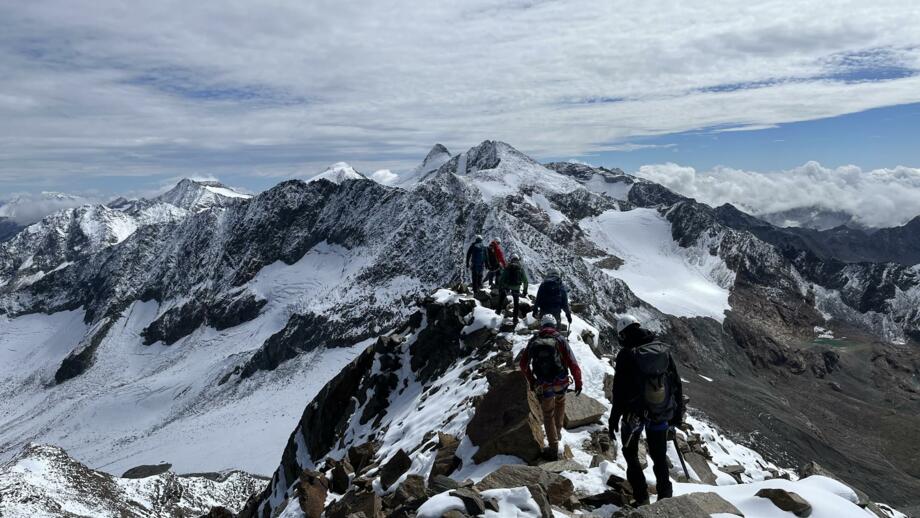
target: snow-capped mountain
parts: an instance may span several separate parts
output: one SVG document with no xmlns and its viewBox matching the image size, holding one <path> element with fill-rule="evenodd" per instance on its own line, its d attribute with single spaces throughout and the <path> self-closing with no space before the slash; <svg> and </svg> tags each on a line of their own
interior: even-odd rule
<svg viewBox="0 0 920 518">
<path fill-rule="evenodd" d="M 324 171 L 306 180 L 309 182 L 313 182 L 321 180 L 326 180 L 336 184 L 339 184 L 347 180 L 363 180 L 368 178 L 357 171 L 345 162 L 338 162 L 329 166 Z"/>
<path fill-rule="evenodd" d="M 0 515 L 12 518 L 41 517 L 148 518 L 171 516 L 201 516 L 217 506 L 236 512 L 242 508 L 248 495 L 264 484 L 264 480 L 238 471 L 180 476 L 168 471 L 169 466 L 150 466 L 147 473 L 137 470 L 122 477 L 115 477 L 103 472 L 93 470 L 71 458 L 60 448 L 44 445 L 29 445 L 15 457 L 0 467 Z"/>
<path fill-rule="evenodd" d="M 140 228 L 152 225 L 173 223 L 184 219 L 191 214 L 218 207 L 229 207 L 249 198 L 216 182 L 202 182 L 186 179 L 179 182 L 174 188 L 155 198 L 130 201 L 121 200 L 112 207 L 99 204 L 87 204 L 54 212 L 0 244 L 0 290 L 27 286 L 51 272 L 64 268 L 81 259 L 90 257 L 111 246 L 122 242 Z"/>
<path fill-rule="evenodd" d="M 17 251 L 41 242 L 15 258 L 0 285 L 0 400 L 5 416 L 0 424 L 0 457 L 9 458 L 31 440 L 61 445 L 86 465 L 117 471 L 166 459 L 183 471 L 241 469 L 267 475 L 306 403 L 383 331 L 399 326 L 415 311 L 414 302 L 433 290 L 462 280 L 465 249 L 475 234 L 500 238 L 508 253 L 520 253 L 535 286 L 549 268 L 562 271 L 582 319 L 597 331 L 596 353 L 610 353 L 617 344 L 609 327 L 619 313 L 633 312 L 674 343 L 687 373 L 693 405 L 740 443 L 751 446 L 776 466 L 791 466 L 815 458 L 850 479 L 864 479 L 870 496 L 901 505 L 920 487 L 909 462 L 920 446 L 902 438 L 903 430 L 920 427 L 918 421 L 916 271 L 892 264 L 841 266 L 791 255 L 747 230 L 726 224 L 714 209 L 618 171 L 571 164 L 540 164 L 506 144 L 487 140 L 413 181 L 392 188 L 332 167 L 332 177 L 282 183 L 249 199 L 236 199 L 217 210 L 190 210 L 180 217 L 138 226 L 122 240 L 110 239 L 91 251 L 75 255 L 65 240 L 19 240 Z M 28 256 L 43 266 L 19 271 Z M 134 214 L 121 203 L 112 213 Z M 870 449 L 859 438 L 876 437 Z M 21 281 L 36 270 L 43 276 Z"/>
<path fill-rule="evenodd" d="M 399 176 L 396 181 L 397 185 L 407 186 L 417 183 L 436 171 L 445 163 L 451 159 L 451 155 L 446 147 L 439 143 L 434 145 L 421 163 L 413 169 Z"/>
</svg>

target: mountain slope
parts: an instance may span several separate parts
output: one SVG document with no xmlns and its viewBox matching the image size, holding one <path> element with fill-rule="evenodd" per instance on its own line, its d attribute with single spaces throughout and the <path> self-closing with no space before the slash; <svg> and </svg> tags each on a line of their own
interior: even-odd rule
<svg viewBox="0 0 920 518">
<path fill-rule="evenodd" d="M 517 500 L 508 501 L 487 484 L 490 472 L 510 466 L 539 465 L 541 470 L 560 472 L 563 478 L 554 481 L 548 471 L 539 485 L 555 505 L 565 505 L 571 511 L 597 511 L 606 516 L 625 504 L 607 483 L 625 475 L 625 462 L 611 449 L 604 423 L 610 408 L 605 404 L 583 425 L 568 424 L 562 434 L 562 444 L 573 453 L 570 462 L 544 464 L 539 457 L 543 438 L 538 418 L 532 416 L 537 401 L 527 394 L 525 381 L 515 369 L 514 357 L 521 352 L 530 336 L 526 326 L 537 322 L 529 316 L 518 330 L 504 329 L 502 318 L 470 297 L 442 289 L 421 303 L 417 316 L 391 334 L 380 337 L 323 389 L 307 407 L 285 450 L 280 465 L 267 489 L 248 505 L 241 516 L 303 516 L 304 503 L 314 496 L 304 493 L 304 476 L 325 476 L 334 481 L 332 493 L 321 502 L 338 501 L 327 508 L 327 517 L 369 508 L 367 501 L 376 501 L 386 515 L 438 516 L 453 504 L 464 510 L 462 501 L 451 498 L 449 486 L 470 478 L 485 499 L 497 496 L 498 516 L 526 515 L 540 508 L 532 487 Z M 841 483 L 819 476 L 791 483 L 779 478 L 798 478 L 722 435 L 696 413 L 687 419 L 695 435 L 681 434 L 692 474 L 690 479 L 676 485 L 676 494 L 717 491 L 753 516 L 759 516 L 752 494 L 765 487 L 779 487 L 806 495 L 818 514 L 835 510 L 835 516 L 866 516 L 865 505 L 886 516 L 881 509 Z M 589 344 L 599 331 L 577 317 L 569 332 L 570 343 L 582 369 L 586 396 L 605 402 L 605 381 L 613 372 L 607 358 L 598 358 Z M 411 477 L 428 486 L 427 491 L 400 493 L 399 484 L 415 484 Z M 671 449 L 672 477 L 678 479 L 681 473 L 675 451 Z M 527 483 L 511 479 L 497 487 L 510 489 Z M 340 479 L 342 466 L 355 472 Z M 559 495 L 574 492 L 574 500 Z M 448 474 L 452 482 L 436 478 Z M 500 420 L 487 420 L 493 412 Z M 500 399 L 500 408 L 490 406 Z"/>
<path fill-rule="evenodd" d="M 0 244 L 19 233 L 24 228 L 11 219 L 4 217 L 0 217 Z"/>
<path fill-rule="evenodd" d="M 883 264 L 845 266 L 793 256 L 750 233 L 722 223 L 714 209 L 616 171 L 561 165 L 542 166 L 505 143 L 486 141 L 448 160 L 409 189 L 384 186 L 370 180 L 285 182 L 254 197 L 172 220 L 140 226 L 124 240 L 81 255 L 63 245 L 38 246 L 32 256 L 54 258 L 58 249 L 74 255 L 66 267 L 41 268 L 42 278 L 0 287 L 0 456 L 7 459 L 30 440 L 57 443 L 89 465 L 115 471 L 167 458 L 185 471 L 240 468 L 259 473 L 269 472 L 303 405 L 377 336 L 408 318 L 414 299 L 464 278 L 464 251 L 476 233 L 500 238 L 508 253 L 520 253 L 534 288 L 547 270 L 560 269 L 583 318 L 599 331 L 595 350 L 610 353 L 618 345 L 610 326 L 622 312 L 631 312 L 671 340 L 688 371 L 720 382 L 697 385 L 696 405 L 726 430 L 769 430 L 769 436 L 755 436 L 757 447 L 770 461 L 787 465 L 824 457 L 870 483 L 873 496 L 900 504 L 918 488 L 910 464 L 920 446 L 902 436 L 917 417 L 917 348 L 910 343 L 920 324 L 912 304 L 919 284 L 909 269 Z M 835 385 L 847 395 L 840 411 L 850 422 L 815 428 L 841 396 Z M 880 439 L 868 448 L 858 439 L 869 435 Z M 754 446 L 751 436 L 735 439 Z M 894 465 L 881 473 L 880 462 Z"/>
<path fill-rule="evenodd" d="M 192 476 L 178 476 L 170 472 L 141 477 L 121 478 L 92 470 L 72 459 L 60 448 L 42 445 L 30 445 L 10 461 L 0 466 L 0 515 L 12 517 L 76 517 L 81 516 L 125 518 L 202 515 L 217 505 L 237 512 L 242 507 L 248 495 L 254 492 L 263 481 L 242 472 L 215 473 Z"/>
</svg>

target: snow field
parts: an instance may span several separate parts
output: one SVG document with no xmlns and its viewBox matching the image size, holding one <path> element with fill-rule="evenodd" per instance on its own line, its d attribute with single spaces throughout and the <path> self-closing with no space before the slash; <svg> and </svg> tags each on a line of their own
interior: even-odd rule
<svg viewBox="0 0 920 518">
<path fill-rule="evenodd" d="M 729 309 L 729 289 L 734 281 L 734 275 L 719 257 L 711 255 L 705 246 L 682 248 L 672 239 L 670 223 L 654 209 L 639 208 L 627 211 L 610 210 L 596 217 L 582 220 L 580 226 L 599 247 L 623 260 L 624 264 L 617 270 L 604 270 L 607 274 L 623 280 L 635 294 L 661 311 L 677 316 L 708 316 L 720 321 L 724 320 L 724 312 Z"/>
</svg>

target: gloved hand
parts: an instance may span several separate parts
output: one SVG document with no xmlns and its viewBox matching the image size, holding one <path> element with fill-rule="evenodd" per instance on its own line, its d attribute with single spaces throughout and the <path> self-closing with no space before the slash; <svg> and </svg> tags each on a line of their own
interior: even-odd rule
<svg viewBox="0 0 920 518">
<path fill-rule="evenodd" d="M 611 414 L 610 419 L 608 425 L 608 429 L 611 439 L 615 441 L 617 436 L 617 433 L 620 427 L 620 422 L 621 416 L 619 415 Z"/>
<path fill-rule="evenodd" d="M 668 429 L 667 434 L 667 440 L 670 441 L 674 440 L 676 437 L 676 430 L 674 426 L 670 426 Z"/>
<path fill-rule="evenodd" d="M 528 382 L 529 386 L 532 391 L 536 389 L 537 380 L 533 377 L 528 377 Z"/>
<path fill-rule="evenodd" d="M 577 384 L 574 392 L 576 396 L 580 395 L 582 391 L 582 386 Z"/>
<path fill-rule="evenodd" d="M 571 312 L 566 312 L 566 315 L 568 323 L 570 324 L 574 321 L 573 320 Z"/>
</svg>

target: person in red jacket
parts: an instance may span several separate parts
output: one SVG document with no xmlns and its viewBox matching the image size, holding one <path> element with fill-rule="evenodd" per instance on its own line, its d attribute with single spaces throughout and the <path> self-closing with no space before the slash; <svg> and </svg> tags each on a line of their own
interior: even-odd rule
<svg viewBox="0 0 920 518">
<path fill-rule="evenodd" d="M 486 280 L 491 288 L 496 282 L 497 284 L 502 269 L 506 268 L 506 260 L 499 240 L 496 238 L 489 243 L 486 254 L 486 269 L 487 267 Z"/>
<path fill-rule="evenodd" d="M 565 396 L 571 382 L 574 382 L 576 395 L 580 394 L 582 387 L 581 370 L 567 341 L 556 329 L 556 319 L 548 314 L 542 317 L 540 330 L 530 341 L 521 356 L 519 366 L 532 389 L 536 391 L 540 400 L 548 446 L 544 451 L 544 456 L 549 460 L 558 460 L 558 446 L 565 415 Z"/>
</svg>

